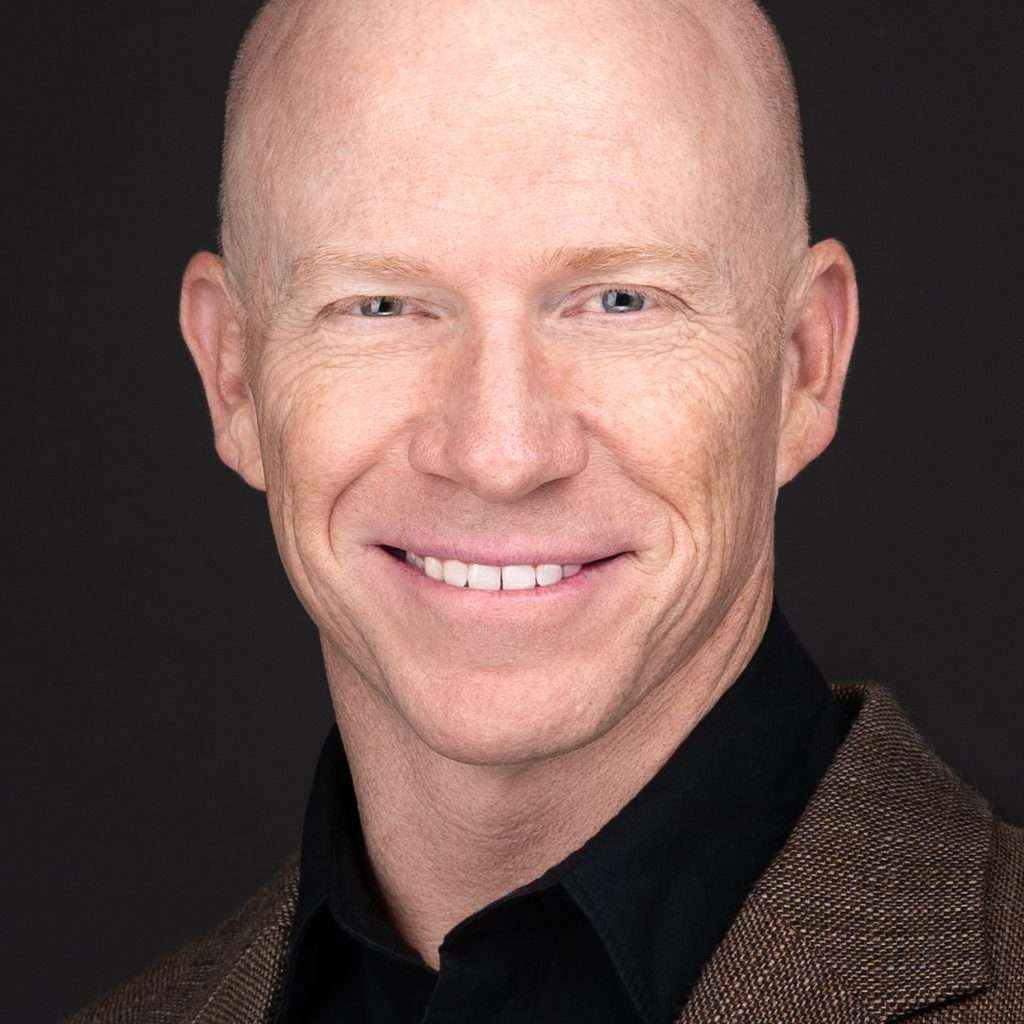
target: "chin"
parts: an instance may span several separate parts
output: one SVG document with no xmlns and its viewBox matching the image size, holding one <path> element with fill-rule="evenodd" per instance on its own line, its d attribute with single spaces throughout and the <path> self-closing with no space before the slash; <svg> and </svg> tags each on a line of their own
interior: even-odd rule
<svg viewBox="0 0 1024 1024">
<path fill-rule="evenodd" d="M 435 754 L 460 763 L 478 765 L 515 765 L 554 757 L 584 746 L 601 736 L 627 710 L 623 707 L 618 715 L 608 702 L 595 700 L 595 694 L 603 691 L 591 683 L 582 691 L 562 684 L 549 673 L 534 674 L 520 673 L 497 682 L 492 678 L 467 677 L 433 689 L 431 694 L 392 695 L 407 725 Z M 616 688 L 608 686 L 609 702 Z"/>
</svg>

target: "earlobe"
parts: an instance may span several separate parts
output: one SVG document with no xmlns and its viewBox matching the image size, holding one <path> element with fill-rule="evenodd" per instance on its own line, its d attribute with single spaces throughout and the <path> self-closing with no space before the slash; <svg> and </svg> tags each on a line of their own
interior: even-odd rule
<svg viewBox="0 0 1024 1024">
<path fill-rule="evenodd" d="M 784 347 L 780 435 L 776 478 L 777 488 L 790 481 L 828 446 L 836 430 L 841 399 L 858 326 L 858 301 L 855 271 L 851 259 L 841 243 L 831 238 L 814 246 L 808 254 L 809 265 L 802 304 Z"/>
<path fill-rule="evenodd" d="M 211 417 L 216 451 L 223 462 L 238 473 L 253 487 L 260 490 L 266 489 L 259 443 L 256 415 L 245 369 L 243 330 L 227 287 L 222 261 L 214 253 L 198 252 L 191 258 L 184 274 L 180 298 L 179 321 L 182 333 L 201 378 Z"/>
</svg>

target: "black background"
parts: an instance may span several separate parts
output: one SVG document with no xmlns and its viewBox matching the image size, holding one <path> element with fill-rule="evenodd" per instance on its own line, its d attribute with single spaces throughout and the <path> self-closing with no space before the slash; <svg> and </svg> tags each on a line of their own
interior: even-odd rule
<svg viewBox="0 0 1024 1024">
<path fill-rule="evenodd" d="M 2 192 L 4 416 L 2 743 L 2 1019 L 21 1022 L 52 1021 L 230 913 L 298 844 L 307 787 L 331 713 L 317 639 L 278 562 L 263 494 L 249 488 L 217 459 L 201 384 L 175 323 L 180 272 L 194 248 L 213 247 L 223 96 L 232 57 L 254 3 L 93 2 L 12 4 L 4 16 L 5 187 Z M 783 609 L 830 679 L 877 679 L 891 687 L 941 756 L 1012 821 L 1023 822 L 1021 577 L 1024 570 L 1020 381 L 1024 370 L 1020 302 L 1022 27 L 1019 3 L 779 2 L 769 5 L 790 48 L 803 104 L 815 239 L 834 234 L 848 245 L 860 273 L 862 323 L 837 440 L 779 499 L 778 590 Z"/>
</svg>

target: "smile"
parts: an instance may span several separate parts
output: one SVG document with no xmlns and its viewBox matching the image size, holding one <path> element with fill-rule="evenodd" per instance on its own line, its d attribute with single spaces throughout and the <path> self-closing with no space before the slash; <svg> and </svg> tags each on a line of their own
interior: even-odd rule
<svg viewBox="0 0 1024 1024">
<path fill-rule="evenodd" d="M 453 588 L 488 591 L 529 590 L 554 587 L 563 581 L 575 576 L 585 569 L 590 569 L 615 559 L 615 555 L 582 564 L 536 564 L 490 565 L 464 562 L 454 558 L 443 558 L 411 552 L 384 545 L 383 550 L 397 560 L 401 560 L 424 576 Z"/>
</svg>

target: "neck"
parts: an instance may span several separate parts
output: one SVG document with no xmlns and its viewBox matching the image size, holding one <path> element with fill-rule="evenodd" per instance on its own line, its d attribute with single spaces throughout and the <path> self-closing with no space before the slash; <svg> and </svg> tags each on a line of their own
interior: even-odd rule
<svg viewBox="0 0 1024 1024">
<path fill-rule="evenodd" d="M 583 746 L 518 765 L 480 765 L 457 762 L 431 750 L 353 675 L 352 669 L 324 643 L 325 662 L 338 724 L 351 770 L 368 857 L 397 930 L 431 967 L 439 969 L 439 947 L 445 935 L 464 918 L 540 875 L 580 847 L 639 792 L 740 674 L 759 644 L 772 607 L 771 559 L 752 576 L 716 627 L 686 662 L 653 689 L 611 729 Z"/>
</svg>

